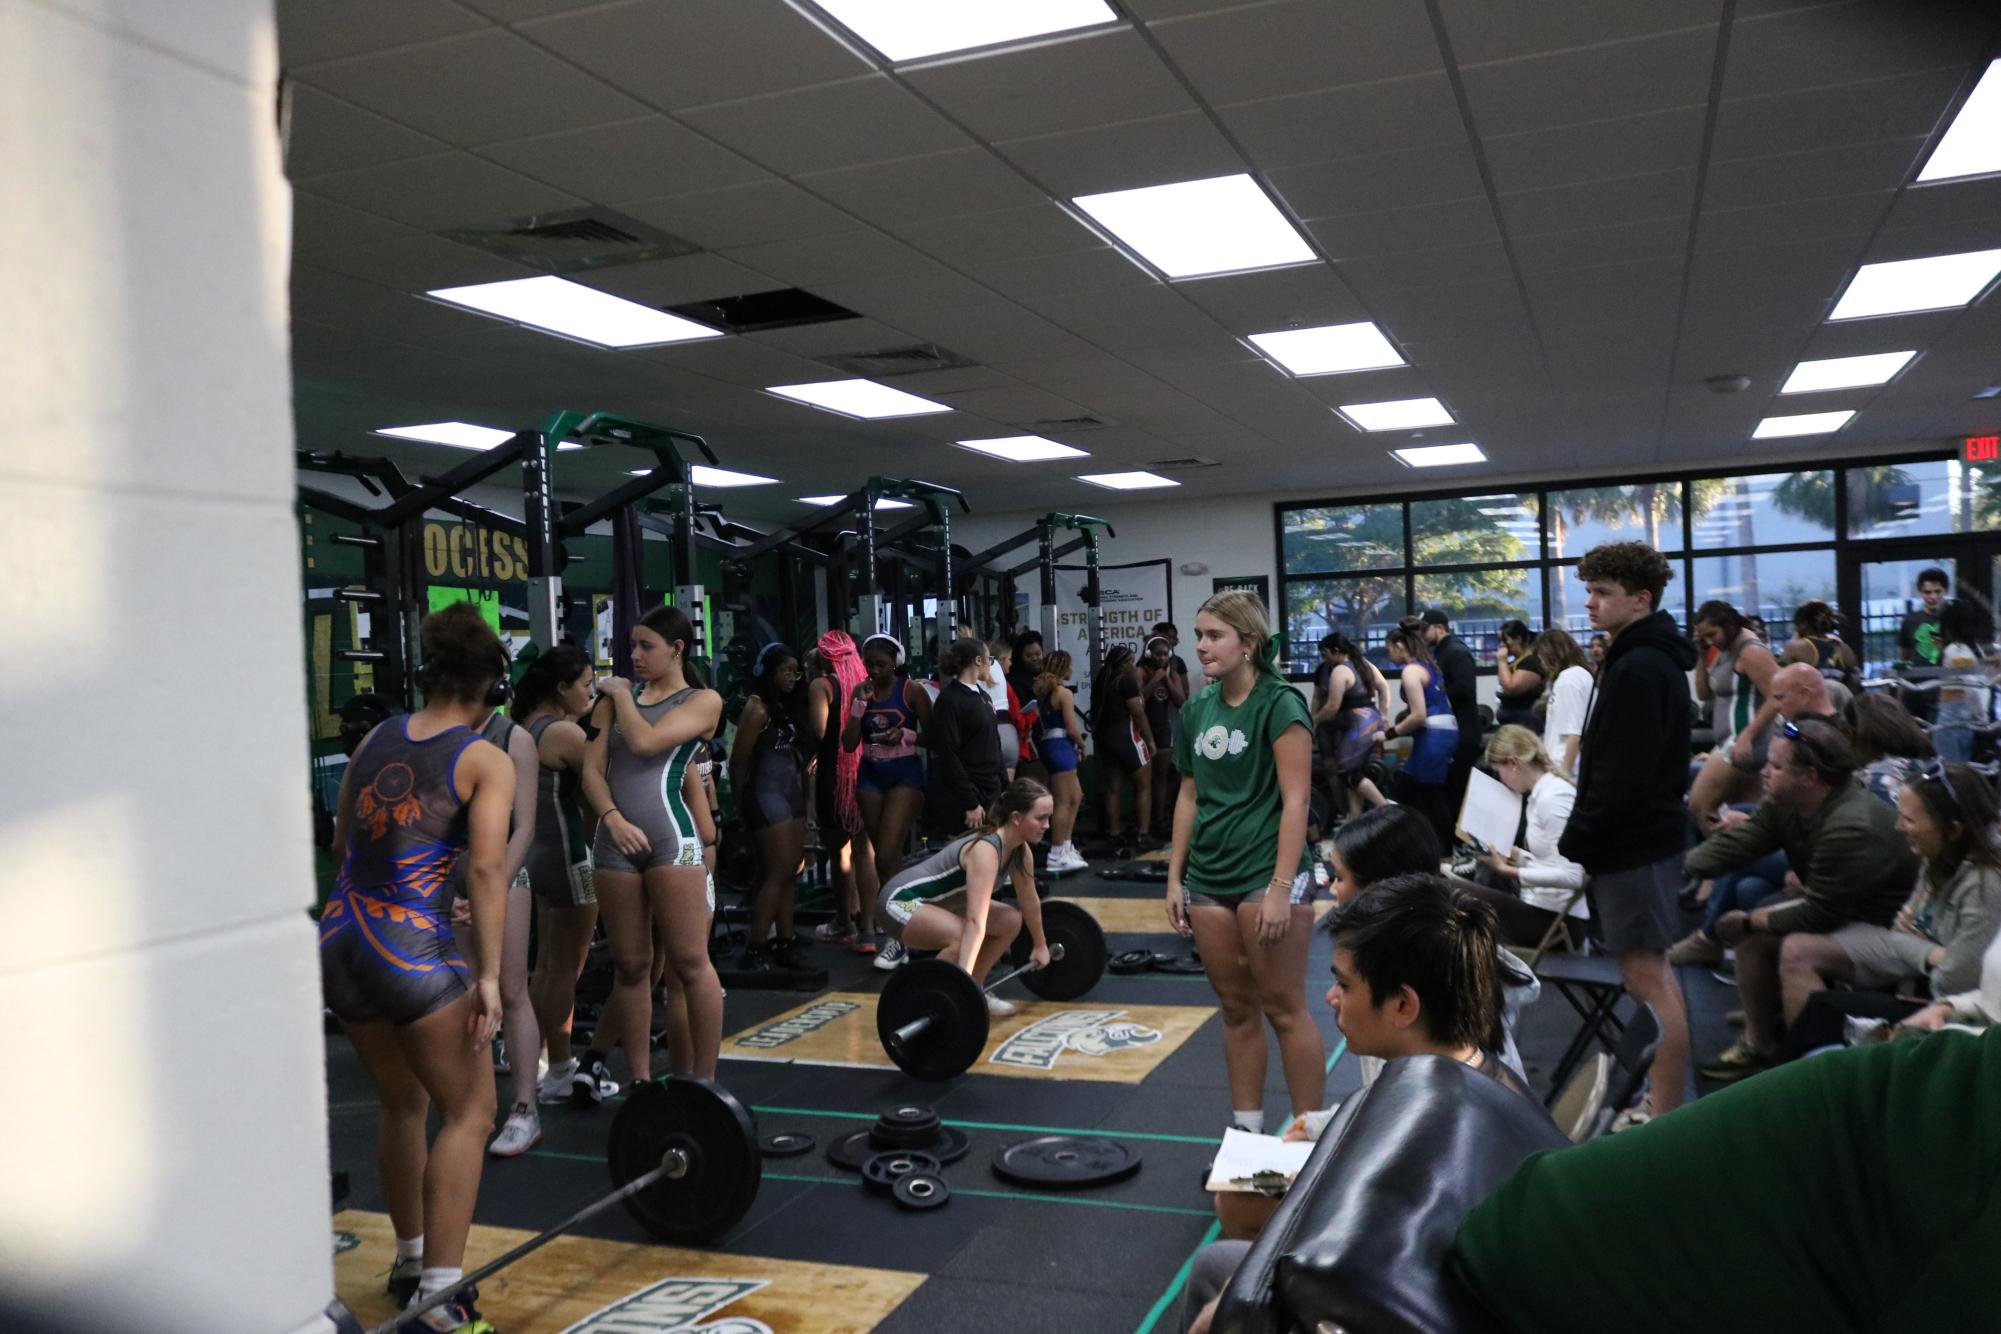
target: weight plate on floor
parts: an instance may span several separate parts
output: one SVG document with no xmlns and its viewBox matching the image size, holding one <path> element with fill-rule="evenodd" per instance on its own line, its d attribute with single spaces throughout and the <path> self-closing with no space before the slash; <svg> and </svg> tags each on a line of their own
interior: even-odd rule
<svg viewBox="0 0 2001 1334">
<path fill-rule="evenodd" d="M 951 1127 L 942 1127 L 934 1139 L 923 1144 L 895 1147 L 874 1142 L 872 1130 L 861 1130 L 839 1137 L 830 1144 L 826 1157 L 830 1164 L 848 1171 L 860 1171 L 863 1164 L 873 1154 L 893 1148 L 907 1148 L 929 1154 L 947 1166 L 965 1157 L 970 1148 L 970 1140 L 964 1132 Z"/>
<path fill-rule="evenodd" d="M 1204 969 L 1199 956 L 1192 953 L 1181 955 L 1170 955 L 1157 953 L 1153 956 L 1152 969 L 1163 973 L 1189 975 L 1202 973 Z"/>
<path fill-rule="evenodd" d="M 922 1147 L 924 1143 L 935 1138 L 940 1128 L 939 1118 L 932 1108 L 914 1105 L 903 1105 L 885 1110 L 879 1117 L 872 1131 L 872 1139 L 883 1147 Z"/>
<path fill-rule="evenodd" d="M 1045 1000 L 1066 1001 L 1081 997 L 1097 985 L 1108 965 L 1108 951 L 1102 927 L 1088 910 L 1073 902 L 1059 899 L 1046 899 L 1041 903 L 1044 934 L 1050 947 L 1062 945 L 1063 957 L 1038 970 L 1021 975 L 1020 981 L 1035 995 Z M 1027 964 L 1033 946 L 1025 930 L 1018 935 L 1010 951 L 1010 961 L 1017 967 Z"/>
<path fill-rule="evenodd" d="M 759 1142 L 760 1152 L 766 1157 L 783 1158 L 797 1156 L 811 1152 L 817 1146 L 813 1136 L 797 1132 L 778 1132 L 763 1136 Z"/>
<path fill-rule="evenodd" d="M 1147 971 L 1151 968 L 1155 955 L 1150 949 L 1137 949 L 1122 952 L 1111 957 L 1108 963 L 1108 971 L 1115 975 L 1132 975 Z"/>
<path fill-rule="evenodd" d="M 877 1032 L 885 1051 L 899 1068 L 916 1079 L 941 1082 L 965 1072 L 977 1061 L 989 1035 L 989 1017 L 982 992 L 966 973 L 953 964 L 935 959 L 910 961 L 895 971 L 884 986 L 877 1005 Z M 929 1020 L 928 1028 L 906 1039 L 897 1038 L 897 1030 L 920 1019 Z"/>
<path fill-rule="evenodd" d="M 943 1168 L 936 1158 L 926 1153 L 908 1150 L 893 1150 L 872 1155 L 862 1165 L 863 1184 L 874 1193 L 889 1195 L 898 1179 L 914 1174 L 937 1175 Z"/>
<path fill-rule="evenodd" d="M 898 1206 L 919 1211 L 938 1208 L 949 1202 L 951 1195 L 948 1185 L 940 1178 L 932 1174 L 914 1173 L 896 1180 L 892 1188 L 892 1195 Z"/>
<path fill-rule="evenodd" d="M 1011 1145 L 996 1154 L 991 1167 L 997 1176 L 1016 1184 L 1050 1190 L 1085 1189 L 1114 1183 L 1135 1175 L 1141 1165 L 1140 1156 L 1123 1143 L 1110 1138 L 1055 1135 L 1040 1137 Z"/>
<path fill-rule="evenodd" d="M 761 1178 L 762 1160 L 752 1119 L 744 1106 L 713 1081 L 677 1076 L 639 1084 L 630 1090 L 610 1128 L 607 1155 L 613 1185 L 622 1187 L 660 1166 L 670 1153 L 678 1156 L 676 1169 L 623 1202 L 633 1217 L 654 1236 L 675 1244 L 702 1243 L 720 1236 L 741 1220 L 755 1199 Z"/>
</svg>

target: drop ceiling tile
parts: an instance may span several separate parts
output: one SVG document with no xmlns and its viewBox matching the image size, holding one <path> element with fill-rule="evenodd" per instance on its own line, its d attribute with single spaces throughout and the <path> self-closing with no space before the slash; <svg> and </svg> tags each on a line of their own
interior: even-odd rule
<svg viewBox="0 0 2001 1334">
<path fill-rule="evenodd" d="M 1464 143 L 1443 146 L 1344 159 L 1276 170 L 1268 176 L 1273 187 L 1301 219 L 1336 217 L 1485 196 L 1485 189 L 1472 153 Z"/>
<path fill-rule="evenodd" d="M 757 390 L 769 385 L 805 382 L 828 377 L 827 368 L 811 360 L 743 337 L 692 342 L 642 350 L 634 353 L 684 370 Z"/>
<path fill-rule="evenodd" d="M 804 357 L 813 358 L 874 351 L 904 346 L 914 341 L 908 332 L 872 319 L 837 321 L 750 334 L 746 336 L 766 345 Z M 837 373 L 829 370 L 821 378 L 837 378 Z"/>
<path fill-rule="evenodd" d="M 1847 145 L 1804 153 L 1747 159 L 1712 161 L 1705 184 L 1703 207 L 1710 210 L 1796 202 L 1815 198 L 1898 189 L 1915 170 L 1926 140 L 1913 138 Z"/>
<path fill-rule="evenodd" d="M 1574 329 L 1614 325 L 1623 320 L 1637 328 L 1671 326 L 1681 303 L 1683 264 L 1679 257 L 1667 259 L 1645 259 L 1571 273 L 1549 273 L 1526 280 L 1528 298 L 1545 340 L 1553 344 L 1564 342 Z"/>
<path fill-rule="evenodd" d="M 490 29 L 316 67 L 310 74 L 311 82 L 349 101 L 455 145 L 477 145 L 632 118 L 646 111 L 639 103 L 505 30 Z"/>
<path fill-rule="evenodd" d="M 1424 7 L 1416 4 L 1383 4 L 1373 0 L 1278 0 L 1268 4 L 1152 23 L 1151 30 L 1175 63 L 1209 102 L 1219 104 L 1273 97 L 1438 70 L 1443 66 Z"/>
<path fill-rule="evenodd" d="M 1508 192 L 1545 188 L 1658 171 L 1695 168 L 1699 158 L 1705 114 L 1703 107 L 1693 106 L 1523 133 L 1489 136 L 1484 142 L 1485 156 L 1497 190 Z"/>
<path fill-rule="evenodd" d="M 960 411 L 974 414 L 992 421 L 1018 426 L 1033 422 L 1090 415 L 1082 405 L 1034 386 L 1016 384 L 1011 386 L 962 391 L 946 395 L 944 400 Z"/>
<path fill-rule="evenodd" d="M 1965 69 L 1986 47 L 1992 35 L 1993 12 L 1976 5 L 1851 3 L 1795 10 L 1779 14 L 1744 18 L 1734 23 L 1722 95 L 1727 98 L 1775 93 L 1955 66 Z"/>
<path fill-rule="evenodd" d="M 1466 66 L 1642 37 L 1707 25 L 1712 33 L 1723 8 L 1722 0 L 1657 0 L 1637 5 L 1604 4 L 1599 0 L 1442 0 L 1440 7 L 1456 62 Z"/>
<path fill-rule="evenodd" d="M 1493 336 L 1514 336 L 1527 332 L 1527 313 L 1518 287 L 1511 281 L 1414 287 L 1388 292 L 1373 303 L 1385 324 L 1419 347 L 1428 338 L 1463 339 Z"/>
<path fill-rule="evenodd" d="M 1383 301 L 1383 293 L 1442 285 L 1458 286 L 1502 284 L 1512 288 L 1514 280 L 1505 250 L 1497 238 L 1483 243 L 1400 253 L 1387 253 L 1341 260 L 1337 271 L 1373 308 L 1394 310 L 1394 305 Z"/>
<path fill-rule="evenodd" d="M 1583 122 L 1706 104 L 1716 43 L 1713 31 L 1678 33 L 1463 68 L 1462 79 L 1472 111 L 1475 131 L 1484 137 L 1543 129 Z"/>
<path fill-rule="evenodd" d="M 318 62 L 420 42 L 484 27 L 487 20 L 450 0 L 346 0 L 337 6 L 321 0 L 279 0 L 276 7 L 280 50 L 286 66 L 295 73 Z"/>
<path fill-rule="evenodd" d="M 561 189 L 600 202 L 642 199 L 728 187 L 767 178 L 769 173 L 664 116 L 652 115 L 628 121 L 486 145 L 478 154 Z"/>
<path fill-rule="evenodd" d="M 1116 249 L 1102 246 L 1088 251 L 1069 251 L 1062 254 L 976 263 L 965 267 L 972 276 L 1010 298 L 1035 306 L 1047 298 L 1063 298 L 1076 293 L 1159 285 L 1159 279 Z"/>
<path fill-rule="evenodd" d="M 1549 271 L 1565 271 L 1652 258 L 1679 258 L 1687 251 L 1690 222 L 1686 216 L 1673 216 L 1513 239 L 1515 259 L 1526 276 Z"/>
<path fill-rule="evenodd" d="M 1720 104 L 1711 155 L 1721 160 L 1755 157 L 1892 138 L 1928 136 L 1933 130 L 1962 84 L 1963 69 L 1915 73 L 1870 81 L 1727 99 Z"/>
<path fill-rule="evenodd" d="M 1121 7 L 1143 21 L 1150 23 L 1158 20 L 1265 3 L 1267 0 L 1126 0 Z"/>
<path fill-rule="evenodd" d="M 990 295 L 977 303 L 957 303 L 947 306 L 898 310 L 897 324 L 921 340 L 936 342 L 962 356 L 989 365 L 1021 358 L 1090 354 L 1093 350 L 1088 343 L 1020 305 Z"/>
<path fill-rule="evenodd" d="M 1123 27 L 972 59 L 945 62 L 905 71 L 903 78 L 918 92 L 985 141 L 1022 138 L 1196 110 L 1195 102 L 1135 30 Z"/>
<path fill-rule="evenodd" d="M 1841 237 L 1865 238 L 1877 229 L 1893 197 L 1893 191 L 1873 192 L 1745 208 L 1705 211 L 1698 222 L 1696 244 L 1699 250 L 1736 248 L 1802 240 Z"/>
<path fill-rule="evenodd" d="M 293 218 L 292 241 L 294 253 L 304 255 L 331 248 L 341 248 L 412 235 L 411 229 L 391 220 L 321 198 L 303 190 L 292 190 L 291 197 Z"/>
<path fill-rule="evenodd" d="M 1920 229 L 1930 227 L 1945 229 L 1979 221 L 2001 219 L 2001 176 L 1910 187 L 1899 194 L 1885 223 L 1888 228 Z M 1986 248 L 1995 243 L 1993 238 L 2001 235 L 2001 227 L 1990 227 L 1990 238 L 1986 245 L 1977 242 L 1961 248 Z"/>
<path fill-rule="evenodd" d="M 872 66 L 782 0 L 631 0 L 521 25 L 520 31 L 532 40 L 654 106 L 670 111 L 844 79 L 867 72 Z"/>
<path fill-rule="evenodd" d="M 620 211 L 713 251 L 823 235 L 856 229 L 858 219 L 787 182 L 771 179 L 745 185 L 644 200 L 621 200 Z"/>
<path fill-rule="evenodd" d="M 1078 131 L 1002 142 L 994 146 L 1058 199 L 1240 173 L 1247 165 L 1204 115 L 1191 113 Z"/>
<path fill-rule="evenodd" d="M 1225 276 L 1180 285 L 1181 293 L 1231 331 L 1246 334 L 1370 319 L 1370 314 L 1331 265 L 1313 266 Z"/>
<path fill-rule="evenodd" d="M 499 22 L 516 23 L 545 17 L 602 4 L 605 0 L 458 0 L 463 4 Z"/>
<path fill-rule="evenodd" d="M 492 254 L 430 235 L 406 235 L 314 253 L 311 260 L 321 268 L 374 282 L 402 293 L 416 293 L 444 287 L 532 276 L 531 270 Z"/>
<path fill-rule="evenodd" d="M 1500 195 L 1498 200 L 1503 220 L 1511 236 L 1529 236 L 1676 216 L 1686 217 L 1692 208 L 1696 174 L 1686 169 Z"/>
<path fill-rule="evenodd" d="M 611 267 L 574 275 L 574 280 L 642 304 L 661 307 L 768 291 L 784 285 L 767 276 L 713 254 L 695 254 Z"/>
<path fill-rule="evenodd" d="M 316 193 L 353 206 L 378 212 L 427 231 L 486 224 L 574 207 L 585 201 L 465 153 L 452 153 L 315 177 L 301 182 Z"/>
<path fill-rule="evenodd" d="M 886 225 L 886 229 L 943 263 L 963 268 L 1104 248 L 1103 240 L 1064 209 L 1048 202 L 1032 206 Z"/>
<path fill-rule="evenodd" d="M 1047 297 L 1035 306 L 1039 314 L 1092 343 L 1111 352 L 1143 347 L 1207 342 L 1220 347 L 1230 340 L 1226 330 L 1164 283 L 1144 287 L 1075 293 L 1067 297 Z"/>
<path fill-rule="evenodd" d="M 980 146 L 794 178 L 799 185 L 880 226 L 889 227 L 950 216 L 1032 206 L 1045 200 L 1044 195 L 989 149 Z"/>
<path fill-rule="evenodd" d="M 1312 220 L 1304 225 L 1331 259 L 1344 265 L 1357 259 L 1410 252 L 1455 249 L 1499 241 L 1492 208 L 1485 196 L 1410 207 Z"/>
<path fill-rule="evenodd" d="M 1257 165 L 1268 170 L 1308 163 L 1372 155 L 1392 145 L 1403 151 L 1466 142 L 1465 124 L 1447 76 L 1440 71 L 1340 88 L 1218 106 L 1215 111 Z"/>
<path fill-rule="evenodd" d="M 293 84 L 293 116 L 285 168 L 291 177 L 300 178 L 439 153 L 449 147 L 441 141 L 400 125 L 334 97 L 303 81 Z"/>
<path fill-rule="evenodd" d="M 883 290 L 906 291 L 919 284 L 964 283 L 960 275 L 929 260 L 905 244 L 871 228 L 737 248 L 723 252 L 724 258 L 789 284 L 802 287 L 854 308 L 854 303 L 836 292 L 875 284 Z"/>
<path fill-rule="evenodd" d="M 796 175 L 967 147 L 970 141 L 952 125 L 884 75 L 871 76 L 708 106 L 679 113 L 681 119 L 780 174 Z"/>
</svg>

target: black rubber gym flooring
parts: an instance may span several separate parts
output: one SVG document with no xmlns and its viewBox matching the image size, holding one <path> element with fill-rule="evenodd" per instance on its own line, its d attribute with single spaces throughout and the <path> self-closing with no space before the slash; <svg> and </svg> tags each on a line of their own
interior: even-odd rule
<svg viewBox="0 0 2001 1334">
<path fill-rule="evenodd" d="M 874 1327 L 886 1334 L 1007 1334 L 1174 1330 L 1183 1262 L 1213 1231 L 1213 1211 L 1202 1178 L 1229 1111 L 1219 1020 L 1213 1016 L 1136 1084 L 1057 1078 L 1025 1079 L 973 1071 L 945 1084 L 921 1084 L 894 1070 L 732 1059 L 727 1041 L 719 1081 L 755 1112 L 760 1133 L 800 1130 L 818 1141 L 810 1155 L 765 1161 L 762 1187 L 747 1217 L 713 1249 L 722 1254 L 925 1274 L 925 1281 Z M 477 1223 L 533 1231 L 610 1187 L 603 1153 L 613 1109 L 543 1108 L 544 1141 L 522 1159 L 487 1162 Z M 970 1137 L 971 1152 L 942 1172 L 953 1193 L 945 1208 L 905 1212 L 824 1158 L 833 1138 L 867 1126 L 889 1105 L 925 1104 Z M 1035 1135 L 1078 1132 L 1119 1137 L 1144 1156 L 1138 1175 L 1108 1187 L 1063 1194 L 1041 1194 L 1003 1182 L 989 1168 L 994 1153 Z M 332 1167 L 352 1174 L 351 1210 L 380 1211 L 373 1159 L 374 1108 L 367 1079 L 342 1038 L 328 1037 Z M 1203 978 L 1151 974 L 1110 975 L 1072 1007 L 1213 1006 Z M 1578 1024 L 1572 1007 L 1548 987 L 1524 1017 L 1519 1046 L 1539 1093 Z M 1158 935 L 1111 934 L 1109 948 L 1185 952 L 1159 912 L 1162 885 L 1109 882 L 1087 872 L 1062 879 L 1057 894 L 1142 900 L 1160 914 Z M 1316 930 L 1308 979 L 1312 1009 L 1333 1058 L 1326 1086 L 1330 1104 L 1358 1088 L 1359 1077 L 1324 1001 L 1331 941 Z M 1724 1020 L 1737 994 L 1702 970 L 1683 971 L 1698 1060 L 1736 1037 Z M 809 1001 L 807 994 L 738 989 L 727 996 L 725 1034 L 736 1033 Z M 887 976 L 841 948 L 819 947 L 831 991 L 875 992 Z M 653 1240 L 620 1210 L 611 1210 L 578 1230 L 581 1235 L 642 1244 Z M 1265 1097 L 1269 1125 L 1280 1125 L 1287 1101 L 1274 1050 Z M 502 1334 L 557 1334 L 562 1325 L 543 1330 L 502 1323 Z M 1029 999 L 1014 982 L 999 994 Z"/>
</svg>

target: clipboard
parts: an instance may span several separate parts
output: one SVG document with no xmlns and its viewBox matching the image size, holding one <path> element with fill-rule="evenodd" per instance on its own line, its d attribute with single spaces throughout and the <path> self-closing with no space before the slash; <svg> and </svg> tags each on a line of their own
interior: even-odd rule
<svg viewBox="0 0 2001 1334">
<path fill-rule="evenodd" d="M 1475 768 L 1469 771 L 1466 791 L 1459 814 L 1456 832 L 1459 837 L 1505 856 L 1513 849 L 1523 813 L 1524 798 L 1482 770 Z"/>
</svg>

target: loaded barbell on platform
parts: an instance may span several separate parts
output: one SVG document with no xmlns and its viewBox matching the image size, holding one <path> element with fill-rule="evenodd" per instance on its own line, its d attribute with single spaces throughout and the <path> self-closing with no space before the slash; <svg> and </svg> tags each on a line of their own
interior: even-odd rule
<svg viewBox="0 0 2001 1334">
<path fill-rule="evenodd" d="M 877 1028 L 884 1050 L 901 1070 L 915 1078 L 939 1082 L 965 1072 L 976 1062 L 990 1035 L 985 995 L 1018 976 L 1033 993 L 1048 1000 L 1071 1000 L 1089 991 L 1103 975 L 1107 956 L 1102 928 L 1087 910 L 1058 899 L 1042 903 L 1044 933 L 1050 947 L 1050 963 L 1038 969 L 1026 962 L 1033 949 L 1024 932 L 1010 955 L 1018 967 L 983 987 L 957 966 L 939 959 L 915 960 L 896 971 L 885 985 L 877 1006 Z"/>
<path fill-rule="evenodd" d="M 405 1322 L 444 1303 L 615 1204 L 622 1203 L 642 1226 L 665 1242 L 677 1244 L 703 1243 L 724 1233 L 744 1216 L 755 1198 L 761 1178 L 761 1157 L 751 1115 L 732 1095 L 710 1080 L 676 1076 L 638 1084 L 629 1094 L 610 1128 L 606 1157 L 615 1189 L 468 1274 L 459 1282 L 377 1326 L 369 1334 L 389 1334 Z"/>
</svg>

